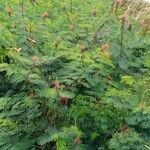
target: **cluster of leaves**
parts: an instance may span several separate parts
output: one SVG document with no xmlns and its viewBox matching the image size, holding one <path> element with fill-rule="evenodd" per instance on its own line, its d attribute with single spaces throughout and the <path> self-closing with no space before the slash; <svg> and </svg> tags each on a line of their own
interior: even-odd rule
<svg viewBox="0 0 150 150">
<path fill-rule="evenodd" d="M 139 22 L 126 12 L 126 2 L 122 0 L 109 1 L 97 0 L 26 0 L 22 1 L 14 0 L 0 0 L 0 7 L 0 85 L 0 150 L 9 150 L 76 150 L 145 150 L 150 148 L 150 104 L 149 100 L 150 96 L 150 46 L 149 23 L 144 19 Z"/>
</svg>

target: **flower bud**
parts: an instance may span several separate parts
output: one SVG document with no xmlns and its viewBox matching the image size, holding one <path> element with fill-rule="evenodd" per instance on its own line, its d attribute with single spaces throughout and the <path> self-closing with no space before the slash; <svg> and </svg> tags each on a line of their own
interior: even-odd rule
<svg viewBox="0 0 150 150">
<path fill-rule="evenodd" d="M 80 145 L 81 141 L 77 136 L 74 140 L 74 144 L 78 145 L 79 143 Z"/>
<path fill-rule="evenodd" d="M 132 23 L 130 21 L 128 24 L 128 30 L 131 31 L 132 27 Z"/>
<path fill-rule="evenodd" d="M 8 16 L 11 17 L 13 12 L 11 7 L 8 7 L 6 11 L 7 11 Z"/>
<path fill-rule="evenodd" d="M 101 48 L 103 51 L 108 50 L 109 46 L 109 44 L 107 43 L 103 43 L 101 46 Z"/>
<path fill-rule="evenodd" d="M 34 56 L 31 57 L 31 60 L 34 62 L 38 61 L 40 59 L 38 57 L 34 55 Z"/>
<path fill-rule="evenodd" d="M 81 54 L 85 52 L 86 51 L 86 47 L 82 45 L 81 47 L 80 45 L 80 50 Z"/>
<path fill-rule="evenodd" d="M 62 96 L 60 99 L 60 103 L 63 105 L 67 105 L 68 103 L 69 98 L 65 96 Z"/>
<path fill-rule="evenodd" d="M 60 90 L 61 86 L 59 82 L 57 81 L 55 81 L 54 84 L 54 88 L 56 91 Z"/>
<path fill-rule="evenodd" d="M 42 18 L 45 19 L 49 17 L 47 16 L 49 16 L 47 12 L 46 12 L 42 14 Z"/>
</svg>

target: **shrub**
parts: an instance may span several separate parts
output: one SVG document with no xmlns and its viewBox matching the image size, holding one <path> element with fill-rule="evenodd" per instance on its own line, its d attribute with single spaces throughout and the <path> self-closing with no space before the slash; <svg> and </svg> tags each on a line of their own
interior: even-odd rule
<svg viewBox="0 0 150 150">
<path fill-rule="evenodd" d="M 125 11 L 126 5 L 120 1 L 115 1 L 111 6 L 111 1 L 106 2 L 101 0 L 85 1 L 71 0 L 61 1 L 57 0 L 53 1 L 41 0 L 21 1 L 11 0 L 7 1 L 1 0 L 0 5 L 1 10 L 0 39 L 0 105 L 0 148 L 3 150 L 27 150 L 31 149 L 42 150 L 50 150 L 54 149 L 61 150 L 79 149 L 92 150 L 121 150 L 144 150 L 149 148 L 150 114 L 149 98 L 150 96 L 149 77 L 150 61 L 149 48 L 150 44 L 149 37 L 149 28 L 147 23 L 140 26 L 139 22 L 131 15 L 126 15 Z"/>
</svg>

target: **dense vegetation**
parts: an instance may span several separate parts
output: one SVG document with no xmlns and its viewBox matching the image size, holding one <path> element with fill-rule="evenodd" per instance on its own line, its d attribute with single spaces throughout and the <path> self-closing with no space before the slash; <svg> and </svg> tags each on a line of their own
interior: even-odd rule
<svg viewBox="0 0 150 150">
<path fill-rule="evenodd" d="M 0 149 L 3 150 L 146 150 L 150 149 L 150 25 L 150 21 L 148 16 L 136 17 L 136 13 L 129 9 L 127 3 L 122 0 L 116 0 L 113 2 L 110 0 L 26 0 L 22 1 L 16 0 L 0 0 L 0 103 Z"/>
</svg>

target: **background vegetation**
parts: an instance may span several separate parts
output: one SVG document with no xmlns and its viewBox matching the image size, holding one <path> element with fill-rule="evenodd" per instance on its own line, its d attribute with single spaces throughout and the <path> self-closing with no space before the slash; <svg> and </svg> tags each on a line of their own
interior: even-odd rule
<svg viewBox="0 0 150 150">
<path fill-rule="evenodd" d="M 49 0 L 1 0 L 0 3 L 0 103 L 0 149 L 3 150 L 145 150 L 150 149 L 150 48 L 150 21 L 147 11 L 148 5 L 141 11 L 141 5 L 129 5 L 128 1 L 120 0 Z"/>
</svg>

